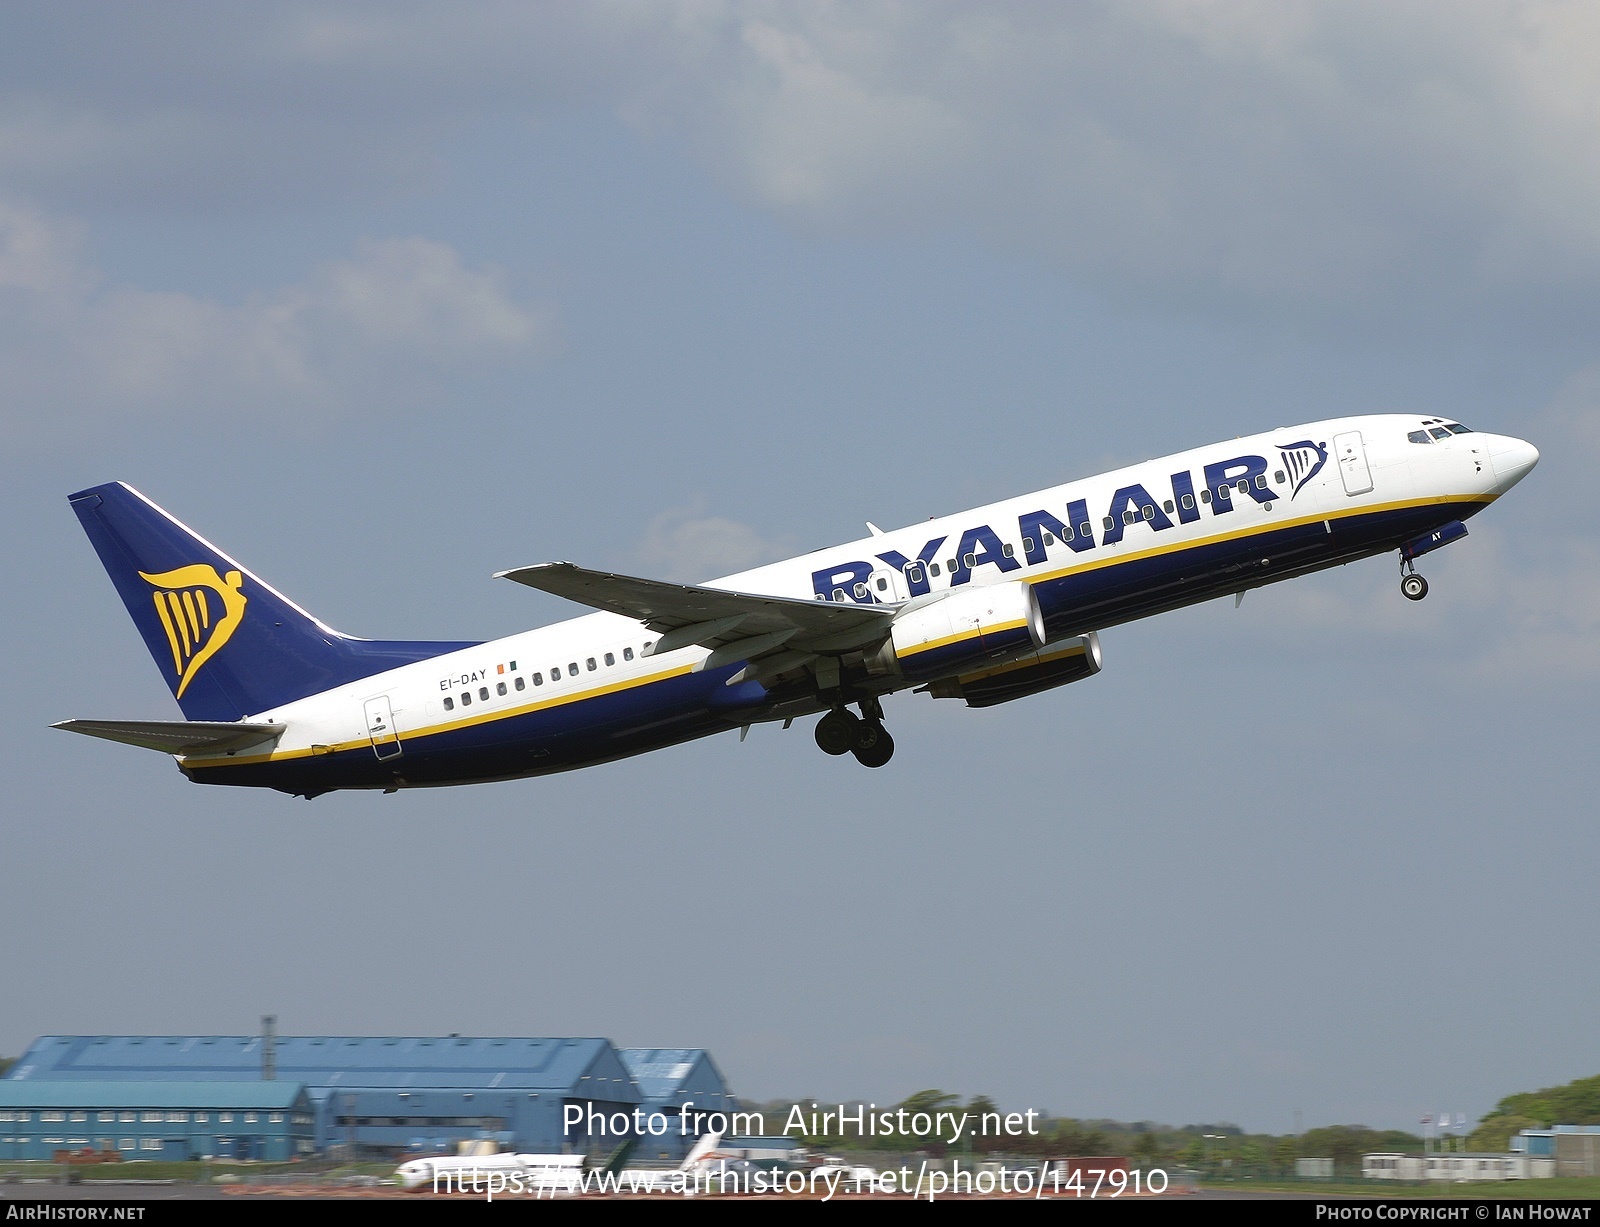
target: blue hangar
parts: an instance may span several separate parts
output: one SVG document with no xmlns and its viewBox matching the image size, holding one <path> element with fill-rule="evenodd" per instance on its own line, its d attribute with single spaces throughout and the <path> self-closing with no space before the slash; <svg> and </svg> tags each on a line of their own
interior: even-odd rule
<svg viewBox="0 0 1600 1227">
<path fill-rule="evenodd" d="M 33 1042 L 0 1085 L 20 1093 L 20 1084 L 34 1083 L 37 1098 L 44 1084 L 262 1083 L 264 1074 L 283 1086 L 303 1084 L 310 1109 L 315 1150 L 344 1145 L 360 1152 L 446 1151 L 462 1140 L 490 1138 L 507 1148 L 527 1152 L 601 1153 L 623 1141 L 597 1120 L 654 1109 L 656 1102 L 674 1113 L 685 1097 L 714 1110 L 735 1103 L 715 1067 L 701 1050 L 636 1050 L 672 1054 L 681 1059 L 647 1062 L 648 1096 L 618 1050 L 604 1038 L 418 1037 L 278 1037 L 268 1042 L 261 1036 L 44 1036 Z M 575 1125 L 568 1108 L 582 1108 L 583 1122 Z M 206 1110 L 191 1104 L 171 1111 Z M 196 1105 L 205 1093 L 194 1087 Z"/>
</svg>

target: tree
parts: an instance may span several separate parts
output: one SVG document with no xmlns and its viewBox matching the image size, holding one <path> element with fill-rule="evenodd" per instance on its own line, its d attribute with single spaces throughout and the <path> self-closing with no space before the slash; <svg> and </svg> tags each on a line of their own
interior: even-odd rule
<svg viewBox="0 0 1600 1227">
<path fill-rule="evenodd" d="M 1556 1124 L 1600 1124 L 1600 1075 L 1576 1080 L 1566 1085 L 1510 1095 L 1502 1099 L 1490 1113 L 1482 1119 L 1470 1142 L 1474 1148 L 1505 1149 L 1511 1135 L 1525 1128 L 1547 1128 Z"/>
<path fill-rule="evenodd" d="M 1298 1156 L 1298 1147 L 1296 1138 L 1292 1136 L 1285 1136 L 1279 1139 L 1274 1151 L 1274 1158 L 1280 1173 L 1286 1175 L 1293 1174 Z"/>
<path fill-rule="evenodd" d="M 1155 1133 L 1148 1130 L 1141 1130 L 1134 1151 L 1140 1167 L 1148 1167 L 1155 1166 L 1160 1152 L 1159 1142 Z"/>
</svg>

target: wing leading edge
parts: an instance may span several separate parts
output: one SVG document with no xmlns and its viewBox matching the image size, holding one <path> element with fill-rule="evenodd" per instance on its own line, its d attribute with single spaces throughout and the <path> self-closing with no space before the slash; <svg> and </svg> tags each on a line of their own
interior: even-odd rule
<svg viewBox="0 0 1600 1227">
<path fill-rule="evenodd" d="M 855 604 L 746 593 L 646 579 L 585 569 L 565 561 L 508 570 L 496 575 L 597 609 L 637 620 L 661 636 L 653 648 L 654 655 L 695 644 L 713 650 L 713 664 L 737 660 L 753 660 L 773 653 L 796 654 L 840 653 L 863 648 L 884 639 L 897 606 Z"/>
</svg>

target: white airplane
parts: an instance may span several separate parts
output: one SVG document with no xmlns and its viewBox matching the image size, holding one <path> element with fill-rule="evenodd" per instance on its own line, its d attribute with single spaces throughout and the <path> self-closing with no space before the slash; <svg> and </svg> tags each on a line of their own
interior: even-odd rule
<svg viewBox="0 0 1600 1227">
<path fill-rule="evenodd" d="M 522 1178 L 519 1191 L 541 1187 L 545 1190 L 576 1191 L 584 1169 L 585 1157 L 581 1155 L 500 1152 L 488 1155 L 432 1156 L 413 1159 L 400 1164 L 395 1172 L 401 1187 L 410 1190 L 429 1186 L 431 1191 L 469 1191 L 476 1182 L 479 1186 L 492 1174 L 501 1177 L 500 1190 L 505 1191 L 507 1180 L 514 1175 Z"/>
<path fill-rule="evenodd" d="M 402 1162 L 395 1172 L 401 1187 L 410 1190 L 428 1186 L 433 1191 L 458 1191 L 482 1185 L 492 1172 L 501 1177 L 500 1190 L 513 1186 L 517 1192 L 576 1193 L 583 1190 L 586 1156 L 554 1153 L 501 1153 L 473 1156 L 428 1156 Z M 724 1156 L 716 1150 L 722 1139 L 720 1132 L 702 1135 L 675 1169 L 625 1169 L 620 1173 L 618 1186 L 632 1192 L 670 1191 L 684 1174 L 705 1170 Z"/>
<path fill-rule="evenodd" d="M 1330 420 L 1218 443 L 942 518 L 867 538 L 694 586 L 616 575 L 555 561 L 499 574 L 601 611 L 488 643 L 359 640 L 331 629 L 128 486 L 113 482 L 71 495 L 72 505 L 187 718 L 183 722 L 66 720 L 55 727 L 168 752 L 193 782 L 269 787 L 309 798 L 336 789 L 435 786 L 535 776 L 605 762 L 724 731 L 823 713 L 814 733 L 821 750 L 879 768 L 894 752 L 880 700 L 906 688 L 984 708 L 1079 680 L 1101 669 L 1100 629 L 1385 552 L 1399 551 L 1403 595 L 1420 601 L 1428 589 L 1413 560 L 1467 534 L 1464 522 L 1525 477 L 1539 459 L 1532 444 L 1435 417 L 1384 415 Z"/>
</svg>

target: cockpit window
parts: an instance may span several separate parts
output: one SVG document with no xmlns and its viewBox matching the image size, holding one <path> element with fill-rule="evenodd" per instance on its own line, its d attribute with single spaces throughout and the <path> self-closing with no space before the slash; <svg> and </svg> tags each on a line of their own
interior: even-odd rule
<svg viewBox="0 0 1600 1227">
<path fill-rule="evenodd" d="M 1460 424 L 1451 423 L 1447 423 L 1446 428 L 1453 434 L 1459 434 L 1474 433 L 1471 429 Z"/>
<path fill-rule="evenodd" d="M 1429 433 L 1436 439 L 1446 439 L 1450 437 L 1450 432 L 1446 429 L 1442 427 L 1431 427 Z"/>
<path fill-rule="evenodd" d="M 1423 430 L 1410 431 L 1407 437 L 1409 442 L 1417 444 L 1430 444 L 1432 440 L 1427 431 Z"/>
</svg>

